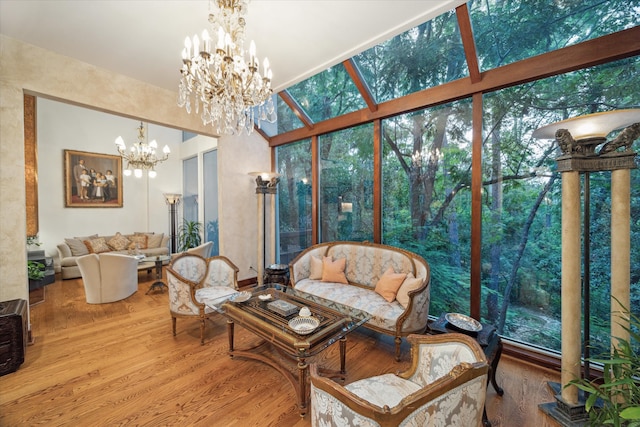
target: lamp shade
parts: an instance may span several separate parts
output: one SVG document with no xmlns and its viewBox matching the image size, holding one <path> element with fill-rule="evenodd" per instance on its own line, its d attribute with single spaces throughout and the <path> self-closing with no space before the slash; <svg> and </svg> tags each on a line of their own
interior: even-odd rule
<svg viewBox="0 0 640 427">
<path fill-rule="evenodd" d="M 182 195 L 181 194 L 169 193 L 163 193 L 163 197 L 164 196 L 167 203 L 170 204 L 174 204 L 178 203 Z"/>
<path fill-rule="evenodd" d="M 615 130 L 640 122 L 640 109 L 624 109 L 597 113 L 580 116 L 561 121 L 547 125 L 538 129 L 533 132 L 532 137 L 539 139 L 554 139 L 557 130 L 562 129 L 567 129 L 576 141 L 591 138 L 604 138 L 610 133 Z"/>
<path fill-rule="evenodd" d="M 251 172 L 248 174 L 255 177 L 260 176 L 263 180 L 267 181 L 273 178 L 281 176 L 280 175 L 280 174 L 273 172 Z"/>
</svg>

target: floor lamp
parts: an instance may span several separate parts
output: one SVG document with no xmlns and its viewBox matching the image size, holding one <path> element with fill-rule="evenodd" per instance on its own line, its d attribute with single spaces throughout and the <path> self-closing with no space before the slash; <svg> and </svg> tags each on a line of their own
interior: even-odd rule
<svg viewBox="0 0 640 427">
<path fill-rule="evenodd" d="M 263 285 L 264 281 L 264 274 L 266 262 L 266 195 L 269 194 L 275 195 L 277 192 L 277 186 L 279 182 L 279 174 L 271 172 L 253 172 L 249 175 L 255 176 L 256 188 L 256 193 L 258 197 L 258 262 L 257 279 L 258 285 Z M 276 233 L 273 226 L 271 230 L 273 240 L 273 233 Z M 273 196 L 272 201 L 273 204 Z"/>
<path fill-rule="evenodd" d="M 629 109 L 585 115 L 548 125 L 535 131 L 533 138 L 556 139 L 562 153 L 557 159 L 558 170 L 562 175 L 562 276 L 561 280 L 562 342 L 561 384 L 551 383 L 550 387 L 556 392 L 556 402 L 539 405 L 542 410 L 564 426 L 583 426 L 588 419 L 583 400 L 577 387 L 569 384 L 572 380 L 580 378 L 581 360 L 581 331 L 579 319 L 583 315 L 585 336 L 583 341 L 584 377 L 589 378 L 588 350 L 590 327 L 589 295 L 590 279 L 590 245 L 589 234 L 590 172 L 611 171 L 611 337 L 630 339 L 623 322 L 615 321 L 613 317 L 621 311 L 621 305 L 630 308 L 630 170 L 635 168 L 636 153 L 631 150 L 631 145 L 640 135 L 640 109 Z M 581 255 L 580 240 L 580 174 L 584 174 L 584 217 L 583 250 Z M 626 127 L 615 139 L 607 142 L 606 137 L 611 131 Z M 581 314 L 581 284 L 585 310 Z M 581 258 L 584 277 L 581 277 Z"/>
<path fill-rule="evenodd" d="M 177 253 L 177 207 L 180 202 L 181 194 L 163 193 L 166 202 L 168 206 L 169 211 L 170 233 L 170 238 L 171 246 L 170 253 Z"/>
</svg>

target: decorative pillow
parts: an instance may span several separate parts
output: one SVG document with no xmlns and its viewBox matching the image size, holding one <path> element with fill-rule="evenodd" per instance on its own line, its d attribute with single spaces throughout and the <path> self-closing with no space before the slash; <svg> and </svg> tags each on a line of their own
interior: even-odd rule
<svg viewBox="0 0 640 427">
<path fill-rule="evenodd" d="M 65 238 L 65 243 L 69 246 L 72 256 L 80 256 L 89 254 L 89 250 L 82 240 L 78 239 L 73 239 Z"/>
<path fill-rule="evenodd" d="M 119 232 L 117 232 L 115 236 L 110 239 L 107 243 L 112 249 L 113 250 L 117 251 L 121 251 L 127 249 L 131 242 L 128 238 L 124 236 Z"/>
<path fill-rule="evenodd" d="M 74 236 L 74 239 L 76 239 L 84 242 L 85 240 L 89 240 L 93 239 L 98 238 L 98 234 L 95 234 L 87 236 L 83 236 L 77 237 L 79 236 Z"/>
<path fill-rule="evenodd" d="M 90 253 L 97 253 L 95 254 L 106 252 L 110 252 L 111 250 L 107 243 L 105 238 L 101 237 L 93 239 L 83 241 Z"/>
<path fill-rule="evenodd" d="M 380 278 L 376 285 L 375 290 L 380 295 L 389 302 L 393 302 L 396 298 L 396 295 L 407 275 L 406 273 L 395 273 L 392 267 L 389 267 Z"/>
<path fill-rule="evenodd" d="M 137 245 L 137 249 L 146 249 L 148 248 L 147 241 L 148 243 L 148 238 L 146 234 L 133 234 L 135 235 L 130 235 L 126 236 L 131 242 L 128 248 L 131 249 L 136 249 L 136 245 Z"/>
<path fill-rule="evenodd" d="M 147 248 L 150 249 L 155 248 L 159 248 L 161 244 L 164 237 L 164 233 L 154 234 L 156 233 L 144 233 L 136 232 L 135 235 L 146 235 L 147 237 Z"/>
<path fill-rule="evenodd" d="M 326 282 L 330 282 L 348 284 L 344 271 L 346 266 L 346 258 L 341 258 L 334 261 L 329 257 L 323 257 L 323 265 L 322 276 L 321 281 Z"/>
<path fill-rule="evenodd" d="M 311 256 L 310 271 L 309 279 L 316 280 L 320 280 L 322 279 L 323 271 L 323 260 L 320 258 L 313 256 Z"/>
<path fill-rule="evenodd" d="M 415 278 L 412 273 L 409 273 L 397 292 L 396 299 L 405 309 L 409 303 L 409 298 L 408 294 L 409 292 L 419 288 L 423 284 L 423 279 L 419 278 Z"/>
</svg>

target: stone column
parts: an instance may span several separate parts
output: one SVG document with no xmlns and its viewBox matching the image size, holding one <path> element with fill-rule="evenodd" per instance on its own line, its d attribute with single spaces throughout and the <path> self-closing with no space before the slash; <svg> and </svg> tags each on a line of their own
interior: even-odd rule
<svg viewBox="0 0 640 427">
<path fill-rule="evenodd" d="M 617 344 L 616 338 L 630 340 L 630 335 L 622 326 L 629 327 L 628 317 L 621 318 L 621 310 L 629 310 L 631 305 L 630 296 L 630 169 L 612 170 L 611 183 L 611 326 L 612 348 Z"/>
<path fill-rule="evenodd" d="M 257 216 L 258 220 L 258 234 L 257 269 L 257 281 L 258 285 L 263 285 L 264 271 L 264 244 L 265 240 L 264 217 L 264 211 L 265 193 L 257 193 L 258 201 L 257 205 L 258 207 L 258 212 Z"/>
<path fill-rule="evenodd" d="M 564 388 L 569 382 L 580 377 L 581 361 L 581 246 L 580 231 L 581 227 L 580 204 L 580 176 L 578 171 L 562 172 L 562 241 L 561 302 L 562 340 L 561 349 L 562 353 L 561 368 L 562 399 L 566 404 L 573 405 L 578 404 L 578 389 L 574 386 Z"/>
<path fill-rule="evenodd" d="M 268 265 L 275 264 L 276 260 L 276 243 L 277 239 L 276 220 L 276 194 L 272 194 L 270 198 L 270 222 L 269 231 L 270 235 L 269 256 L 269 260 Z"/>
</svg>

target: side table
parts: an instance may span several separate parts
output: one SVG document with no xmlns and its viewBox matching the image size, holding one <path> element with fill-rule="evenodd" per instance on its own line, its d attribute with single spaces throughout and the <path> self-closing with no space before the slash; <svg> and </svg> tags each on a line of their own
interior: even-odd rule
<svg viewBox="0 0 640 427">
<path fill-rule="evenodd" d="M 496 332 L 496 328 L 492 325 L 487 325 L 483 324 L 482 330 L 478 332 L 471 332 L 460 329 L 450 324 L 445 318 L 445 314 L 442 314 L 439 318 L 433 321 L 429 321 L 427 328 L 427 333 L 432 334 L 453 333 L 451 332 L 463 333 L 473 337 L 483 349 L 489 365 L 489 370 L 488 377 L 497 394 L 502 397 L 504 390 L 496 383 L 496 372 L 501 355 L 503 346 L 500 336 Z M 483 415 L 483 425 L 486 427 L 491 427 L 491 423 L 486 416 L 486 403 Z"/>
<path fill-rule="evenodd" d="M 171 257 L 167 255 L 162 255 L 160 256 L 154 256 L 142 258 L 139 262 L 152 262 L 155 264 L 156 274 L 155 281 L 144 295 L 148 294 L 154 290 L 158 289 L 163 292 L 163 288 L 167 285 L 162 281 L 162 267 L 164 263 L 170 261 Z"/>
</svg>

